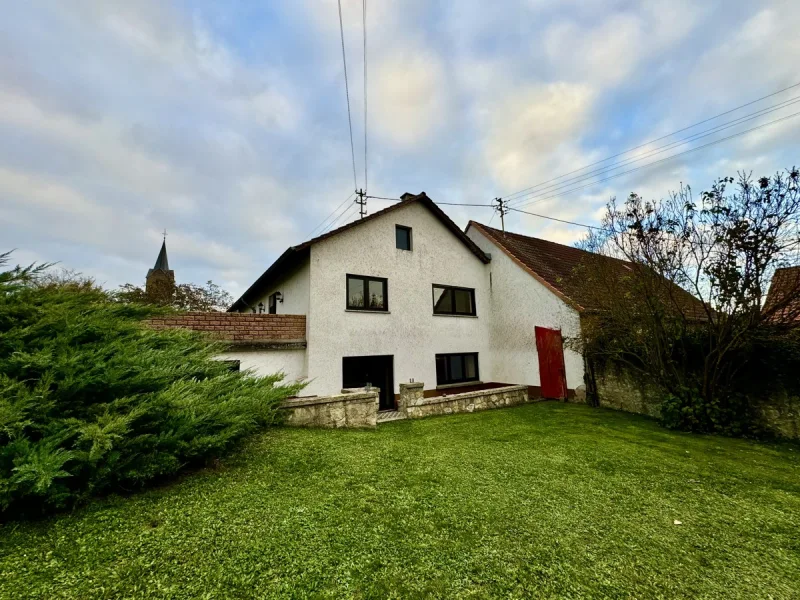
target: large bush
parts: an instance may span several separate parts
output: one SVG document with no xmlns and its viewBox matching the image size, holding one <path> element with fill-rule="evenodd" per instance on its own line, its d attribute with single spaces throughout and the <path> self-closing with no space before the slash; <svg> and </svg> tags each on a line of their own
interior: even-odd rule
<svg viewBox="0 0 800 600">
<path fill-rule="evenodd" d="M 259 378 L 230 370 L 224 362 L 211 360 L 222 348 L 193 332 L 176 330 L 154 331 L 143 322 L 159 309 L 116 301 L 90 282 L 42 283 L 29 268 L 0 272 L 0 514 L 34 513 L 72 506 L 90 496 L 113 491 L 129 491 L 221 454 L 242 437 L 277 420 L 279 402 L 297 391 L 297 386 L 278 385 L 281 376 Z M 0 265 L 5 264 L 9 255 L 2 255 Z"/>
</svg>

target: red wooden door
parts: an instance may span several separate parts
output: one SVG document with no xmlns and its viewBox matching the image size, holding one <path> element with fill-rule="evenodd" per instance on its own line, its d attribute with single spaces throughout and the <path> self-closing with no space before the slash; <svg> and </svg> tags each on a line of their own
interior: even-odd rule
<svg viewBox="0 0 800 600">
<path fill-rule="evenodd" d="M 541 327 L 535 327 L 536 344 L 539 362 L 541 393 L 544 398 L 556 398 L 561 399 L 566 398 L 567 394 L 562 337 L 560 331 Z"/>
</svg>

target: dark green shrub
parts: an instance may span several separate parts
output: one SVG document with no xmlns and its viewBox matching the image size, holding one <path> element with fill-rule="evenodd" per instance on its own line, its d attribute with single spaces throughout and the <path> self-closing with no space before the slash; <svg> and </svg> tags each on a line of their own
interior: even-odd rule
<svg viewBox="0 0 800 600">
<path fill-rule="evenodd" d="M 278 385 L 281 376 L 259 378 L 231 371 L 226 364 L 212 359 L 222 348 L 195 333 L 178 330 L 153 331 L 142 322 L 159 310 L 151 307 L 117 302 L 89 281 L 42 285 L 28 268 L 0 273 L 0 514 L 38 513 L 73 505 L 93 495 L 117 491 L 130 491 L 221 454 L 244 436 L 277 421 L 281 401 L 299 390 L 297 385 Z M 0 265 L 8 258 L 0 255 Z"/>
</svg>

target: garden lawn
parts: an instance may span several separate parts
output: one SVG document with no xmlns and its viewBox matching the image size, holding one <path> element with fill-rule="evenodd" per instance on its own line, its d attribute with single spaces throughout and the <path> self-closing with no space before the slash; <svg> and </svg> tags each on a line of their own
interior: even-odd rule
<svg viewBox="0 0 800 600">
<path fill-rule="evenodd" d="M 108 498 L 70 514 L 35 523 L 8 523 L 0 527 L 0 598 L 131 598 L 354 597 L 358 598 L 469 597 L 800 598 L 800 446 L 673 433 L 642 417 L 576 405 L 542 403 L 509 409 L 381 425 L 376 431 L 277 429 L 253 439 L 217 469 L 191 474 L 175 484 L 127 498 Z"/>
</svg>

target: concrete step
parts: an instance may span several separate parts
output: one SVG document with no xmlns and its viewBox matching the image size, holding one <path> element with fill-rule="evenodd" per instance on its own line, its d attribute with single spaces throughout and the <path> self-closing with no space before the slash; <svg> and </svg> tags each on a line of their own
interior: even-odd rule
<svg viewBox="0 0 800 600">
<path fill-rule="evenodd" d="M 399 411 L 395 410 L 389 410 L 387 411 L 379 411 L 377 415 L 377 423 L 380 424 L 393 421 L 406 419 L 407 418 L 405 414 Z"/>
</svg>

